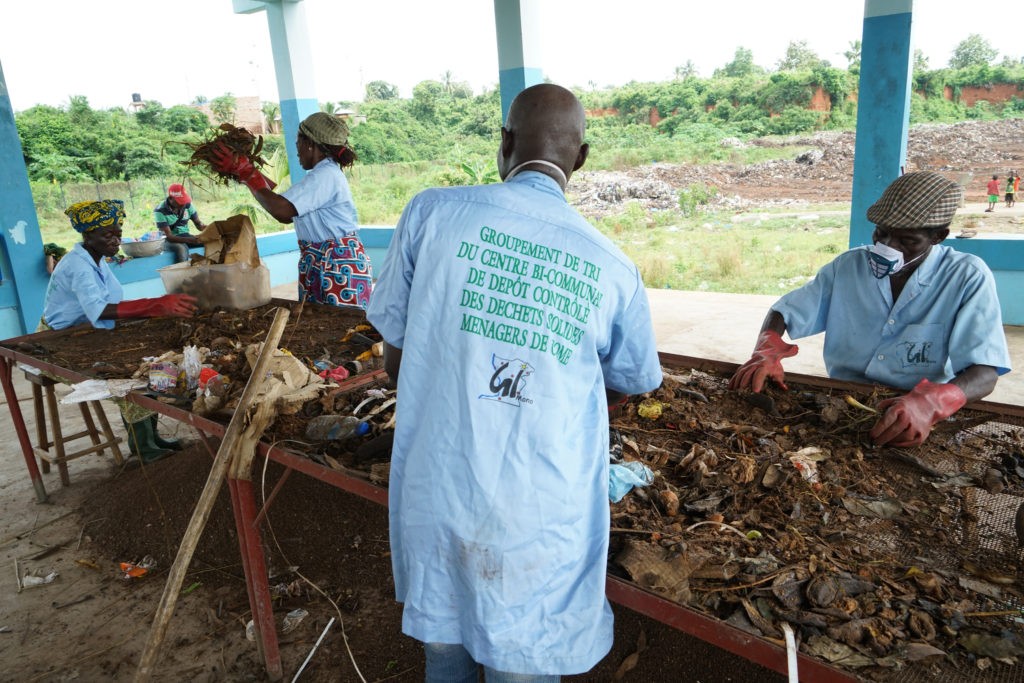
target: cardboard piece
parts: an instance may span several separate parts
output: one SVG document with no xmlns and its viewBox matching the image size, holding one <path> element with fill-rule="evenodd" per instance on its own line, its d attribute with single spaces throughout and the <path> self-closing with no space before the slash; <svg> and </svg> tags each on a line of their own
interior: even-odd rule
<svg viewBox="0 0 1024 683">
<path fill-rule="evenodd" d="M 194 261 L 193 265 L 200 264 L 222 264 L 245 263 L 254 268 L 260 266 L 260 259 L 256 239 L 255 229 L 249 217 L 242 213 L 223 220 L 211 222 L 197 237 L 204 245 L 204 259 Z"/>
</svg>

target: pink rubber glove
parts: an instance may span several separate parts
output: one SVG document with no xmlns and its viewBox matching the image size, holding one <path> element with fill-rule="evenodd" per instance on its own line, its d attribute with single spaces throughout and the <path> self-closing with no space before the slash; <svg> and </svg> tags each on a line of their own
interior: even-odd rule
<svg viewBox="0 0 1024 683">
<path fill-rule="evenodd" d="M 963 391 L 955 384 L 935 384 L 923 378 L 910 392 L 902 396 L 882 401 L 877 408 L 884 413 L 869 434 L 876 444 L 898 447 L 911 447 L 920 445 L 925 441 L 934 425 L 953 414 L 966 404 L 967 398 Z"/>
<path fill-rule="evenodd" d="M 772 330 L 765 330 L 759 335 L 758 340 L 751 358 L 738 369 L 731 379 L 729 385 L 729 389 L 750 389 L 754 392 L 761 392 L 764 387 L 766 379 L 771 379 L 783 389 L 788 390 L 784 382 L 784 373 L 781 363 L 781 359 L 794 356 L 798 353 L 799 346 L 784 342 L 778 333 Z"/>
<path fill-rule="evenodd" d="M 262 189 L 272 189 L 275 185 L 258 170 L 247 157 L 235 155 L 223 145 L 215 145 L 211 153 L 214 159 L 211 163 L 211 168 L 217 172 L 231 175 L 254 191 Z"/>
<path fill-rule="evenodd" d="M 183 294 L 168 294 L 161 297 L 123 301 L 115 305 L 118 318 L 148 318 L 168 316 L 181 317 L 191 317 L 197 311 L 197 300 L 194 296 Z"/>
</svg>

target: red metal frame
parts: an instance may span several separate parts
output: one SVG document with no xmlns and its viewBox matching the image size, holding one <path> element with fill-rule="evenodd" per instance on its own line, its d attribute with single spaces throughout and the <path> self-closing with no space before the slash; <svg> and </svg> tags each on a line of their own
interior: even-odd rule
<svg viewBox="0 0 1024 683">
<path fill-rule="evenodd" d="M 4 356 L 0 361 L 0 380 L 16 431 L 29 474 L 39 503 L 47 503 L 48 497 L 37 464 L 33 448 L 31 443 L 13 384 L 12 374 L 15 360 Z"/>
<path fill-rule="evenodd" d="M 612 601 L 779 673 L 787 673 L 786 651 L 783 647 L 677 603 L 667 600 L 620 579 L 609 576 L 606 586 L 607 595 Z M 254 487 L 250 481 L 228 478 L 232 506 L 239 538 L 239 545 L 260 652 L 270 679 L 281 679 L 282 669 L 260 531 L 262 519 L 273 500 L 273 495 L 266 501 L 262 510 L 257 510 Z M 45 493 L 11 379 L 11 370 L 15 362 L 21 362 L 73 382 L 89 379 L 79 373 L 25 355 L 0 345 L 0 377 L 37 495 L 45 501 Z M 388 505 L 388 491 L 357 477 L 320 465 L 304 456 L 261 441 L 256 448 L 259 454 L 286 467 L 286 473 L 294 470 L 384 506 Z M 129 400 L 190 425 L 205 435 L 223 436 L 226 426 L 140 394 L 131 393 Z M 845 683 L 856 681 L 856 677 L 811 657 L 798 654 L 801 680 Z M 731 373 L 737 364 L 670 354 L 660 354 L 665 366 Z M 838 389 L 862 386 L 818 377 L 790 374 L 791 379 L 808 385 Z M 970 405 L 970 409 L 1024 417 L 1024 407 L 980 402 Z M 350 390 L 379 383 L 384 372 L 378 371 L 347 380 L 339 390 Z M 57 333 L 47 332 L 4 341 L 10 346 L 24 339 L 32 342 Z"/>
</svg>

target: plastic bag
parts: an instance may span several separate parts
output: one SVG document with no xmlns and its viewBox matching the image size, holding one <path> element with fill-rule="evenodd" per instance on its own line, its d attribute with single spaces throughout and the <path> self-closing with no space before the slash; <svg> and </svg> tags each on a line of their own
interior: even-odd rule
<svg viewBox="0 0 1024 683">
<path fill-rule="evenodd" d="M 152 390 L 156 392 L 165 393 L 174 392 L 178 385 L 179 368 L 175 363 L 169 362 L 155 362 L 150 365 L 149 372 L 149 385 Z"/>
<path fill-rule="evenodd" d="M 638 461 L 630 461 L 619 464 L 613 464 L 609 466 L 609 498 L 611 502 L 618 502 L 631 490 L 635 487 L 648 486 L 653 482 L 654 474 L 652 470 L 643 463 Z"/>
<path fill-rule="evenodd" d="M 198 386 L 200 374 L 202 370 L 202 358 L 200 353 L 195 345 L 184 346 L 183 355 L 182 368 L 185 374 L 188 391 L 195 391 Z"/>
</svg>

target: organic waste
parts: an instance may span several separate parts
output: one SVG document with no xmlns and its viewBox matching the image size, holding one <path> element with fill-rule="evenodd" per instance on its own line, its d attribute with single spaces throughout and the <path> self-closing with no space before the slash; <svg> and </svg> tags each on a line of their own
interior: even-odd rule
<svg viewBox="0 0 1024 683">
<path fill-rule="evenodd" d="M 186 143 L 193 151 L 191 157 L 181 163 L 190 168 L 197 168 L 202 172 L 226 184 L 235 179 L 233 175 L 215 170 L 213 165 L 215 158 L 214 154 L 216 150 L 226 148 L 235 158 L 246 157 L 258 170 L 268 163 L 261 155 L 264 142 L 262 135 L 255 135 L 243 127 L 237 127 L 229 123 L 222 123 L 207 140 L 198 144 Z"/>
</svg>

